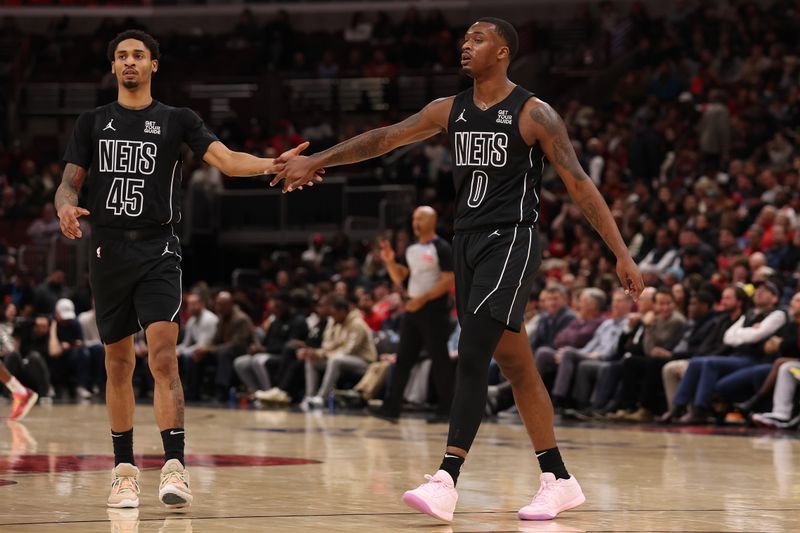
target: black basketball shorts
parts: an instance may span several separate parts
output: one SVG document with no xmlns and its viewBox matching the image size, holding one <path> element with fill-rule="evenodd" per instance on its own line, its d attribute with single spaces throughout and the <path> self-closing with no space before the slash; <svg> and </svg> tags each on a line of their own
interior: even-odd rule
<svg viewBox="0 0 800 533">
<path fill-rule="evenodd" d="M 179 240 L 170 227 L 140 231 L 128 231 L 97 228 L 93 233 L 89 260 L 90 281 L 96 309 L 97 323 L 101 339 L 106 344 L 115 343 L 158 321 L 179 322 L 178 316 L 182 301 L 182 274 L 180 266 L 181 252 Z"/>
<path fill-rule="evenodd" d="M 518 333 L 522 326 L 524 312 L 535 277 L 541 262 L 538 235 L 534 227 L 520 226 L 487 231 L 456 233 L 453 242 L 454 266 L 457 308 L 460 320 L 468 313 L 488 312 L 492 318 L 506 325 L 507 329 Z"/>
</svg>

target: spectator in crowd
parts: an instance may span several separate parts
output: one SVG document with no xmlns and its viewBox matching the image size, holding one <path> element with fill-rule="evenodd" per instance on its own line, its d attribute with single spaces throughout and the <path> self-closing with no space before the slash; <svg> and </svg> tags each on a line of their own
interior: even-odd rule
<svg viewBox="0 0 800 533">
<path fill-rule="evenodd" d="M 579 365 L 577 378 L 579 382 L 589 381 L 594 383 L 590 398 L 590 408 L 584 409 L 583 414 L 587 417 L 599 417 L 604 418 L 607 414 L 617 412 L 620 408 L 620 399 L 616 393 L 619 387 L 622 376 L 623 359 L 636 355 L 643 355 L 643 341 L 646 327 L 642 318 L 653 312 L 655 305 L 655 297 L 657 290 L 653 287 L 645 287 L 637 303 L 637 311 L 629 314 L 627 322 L 622 332 L 616 354 L 610 361 L 584 361 Z M 578 397 L 575 402 L 579 407 L 585 404 L 586 397 Z M 583 385 L 579 390 L 587 390 L 591 388 Z"/>
<path fill-rule="evenodd" d="M 48 365 L 54 386 L 72 390 L 79 400 L 87 400 L 92 398 L 88 358 L 83 347 L 83 341 L 81 327 L 77 321 L 73 301 L 64 298 L 58 300 L 55 304 L 55 319 L 51 324 L 48 355 Z"/>
<path fill-rule="evenodd" d="M 92 301 L 92 308 L 78 315 L 78 322 L 80 325 L 83 341 L 83 346 L 86 353 L 89 374 L 88 379 L 89 389 L 93 394 L 104 395 L 105 391 L 106 374 L 105 367 L 105 351 L 104 346 L 101 340 L 96 320 L 96 314 L 94 306 L 94 301 Z"/>
<path fill-rule="evenodd" d="M 717 314 L 713 312 L 713 296 L 705 290 L 691 295 L 688 309 L 689 321 L 682 339 L 673 351 L 669 362 L 664 365 L 661 373 L 668 409 L 672 409 L 672 402 L 677 390 L 678 384 L 688 367 L 690 358 L 715 354 L 724 351 L 723 337 L 725 332 L 741 315 L 747 304 L 748 298 L 743 290 L 728 287 L 723 292 L 720 304 L 721 308 Z"/>
<path fill-rule="evenodd" d="M 637 422 L 647 422 L 652 420 L 654 415 L 662 412 L 661 406 L 664 396 L 662 387 L 661 370 L 672 355 L 673 351 L 683 336 L 686 320 L 684 316 L 676 310 L 674 294 L 670 288 L 663 287 L 656 292 L 654 309 L 641 318 L 644 328 L 642 344 L 642 355 L 631 355 L 623 359 L 621 388 L 618 393 L 620 410 L 607 417 L 612 420 L 621 420 Z"/>
<path fill-rule="evenodd" d="M 219 320 L 215 333 L 210 346 L 197 345 L 193 350 L 191 360 L 185 359 L 186 364 L 185 371 L 186 377 L 185 386 L 187 399 L 196 400 L 201 398 L 202 373 L 208 365 L 216 365 L 214 384 L 216 399 L 221 402 L 226 401 L 233 377 L 233 361 L 239 355 L 246 352 L 251 343 L 254 327 L 251 319 L 235 304 L 231 293 L 227 291 L 221 291 L 216 298 L 216 309 Z"/>
<path fill-rule="evenodd" d="M 587 360 L 608 361 L 616 355 L 620 338 L 632 307 L 632 298 L 621 289 L 616 289 L 613 293 L 609 318 L 602 322 L 588 343 L 581 348 L 566 348 L 558 369 L 552 391 L 553 403 L 557 410 L 562 410 L 571 396 L 573 379 L 576 369 L 582 362 Z M 581 397 L 588 396 L 585 392 L 575 393 Z"/>
<path fill-rule="evenodd" d="M 578 299 L 578 307 L 575 319 L 571 322 L 555 336 L 552 348 L 544 346 L 538 348 L 535 353 L 536 364 L 540 374 L 546 383 L 554 376 L 568 349 L 581 349 L 589 342 L 600 325 L 603 321 L 602 313 L 606 300 L 606 295 L 602 290 L 593 287 L 582 290 Z"/>
<path fill-rule="evenodd" d="M 332 303 L 332 318 L 325 330 L 321 347 L 303 351 L 297 358 L 305 361 L 306 375 L 306 396 L 301 404 L 304 409 L 323 407 L 325 400 L 335 387 L 340 376 L 345 372 L 359 378 L 366 370 L 369 363 L 375 361 L 377 356 L 370 329 L 363 320 L 359 309 L 351 309 L 347 299 L 336 297 Z M 325 371 L 320 385 L 319 376 L 320 371 Z"/>
<path fill-rule="evenodd" d="M 51 402 L 55 394 L 52 385 L 48 363 L 50 356 L 50 349 L 56 347 L 51 341 L 51 326 L 50 319 L 44 315 L 37 315 L 28 321 L 24 321 L 17 324 L 14 330 L 14 337 L 18 348 L 19 362 L 12 354 L 7 360 L 11 368 L 12 373 L 26 379 L 25 384 L 37 392 L 40 397 L 40 402 L 46 401 Z M 25 370 L 18 370 L 21 366 Z"/>
<path fill-rule="evenodd" d="M 669 229 L 662 227 L 656 231 L 655 247 L 638 263 L 643 273 L 649 276 L 653 274 L 659 275 L 663 274 L 669 269 L 679 265 L 680 258 L 679 251 L 673 244 L 674 239 Z M 652 276 L 648 278 L 652 281 Z"/>
<path fill-rule="evenodd" d="M 567 290 L 562 284 L 551 284 L 542 290 L 540 297 L 540 306 L 542 310 L 542 314 L 538 322 L 535 333 L 529 338 L 534 354 L 539 347 L 553 347 L 554 340 L 559 333 L 576 318 L 575 312 L 569 308 Z"/>
<path fill-rule="evenodd" d="M 324 333 L 331 324 L 332 305 L 333 297 L 329 295 L 322 295 L 317 302 L 314 312 L 306 320 L 308 334 L 305 340 L 294 339 L 287 342 L 280 360 L 280 365 L 276 373 L 275 386 L 267 390 L 256 391 L 255 398 L 260 401 L 288 404 L 303 398 L 304 389 L 302 385 L 304 375 L 302 371 L 305 365 L 304 361 L 312 357 L 315 351 L 322 346 Z"/>
<path fill-rule="evenodd" d="M 765 343 L 764 348 L 765 353 L 776 358 L 772 364 L 759 365 L 751 368 L 749 374 L 741 376 L 746 388 L 748 379 L 752 379 L 749 384 L 761 384 L 756 393 L 744 402 L 736 404 L 736 408 L 746 414 L 752 413 L 753 409 L 767 398 L 775 386 L 781 372 L 781 368 L 785 363 L 794 362 L 800 359 L 800 346 L 798 342 L 798 330 L 800 323 L 800 291 L 792 297 L 789 306 L 789 319 L 783 327 Z M 786 423 L 791 412 L 787 413 L 785 407 L 785 397 L 781 395 L 781 408 L 777 411 L 781 415 L 777 417 Z M 742 390 L 737 387 L 731 387 L 733 391 Z M 726 391 L 721 391 L 722 395 Z"/>
<path fill-rule="evenodd" d="M 187 365 L 192 358 L 196 348 L 211 346 L 219 322 L 219 318 L 211 310 L 207 309 L 204 297 L 198 293 L 193 291 L 185 297 L 185 306 L 189 316 L 183 328 L 182 339 L 177 346 L 177 354 L 181 362 L 181 366 Z"/>
<path fill-rule="evenodd" d="M 729 354 L 699 357 L 692 359 L 674 397 L 672 409 L 662 419 L 663 423 L 676 420 L 684 424 L 693 424 L 704 423 L 711 412 L 712 402 L 717 387 L 724 387 L 726 377 L 742 369 L 755 365 L 766 356 L 764 349 L 764 342 L 779 330 L 787 321 L 786 312 L 778 307 L 781 291 L 773 281 L 762 282 L 756 289 L 753 300 L 754 308 L 743 315 L 725 332 L 723 339 Z M 691 404 L 692 409 L 686 413 L 687 406 Z"/>
<path fill-rule="evenodd" d="M 55 309 L 56 302 L 60 299 L 68 297 L 69 291 L 65 284 L 66 279 L 65 274 L 62 270 L 56 270 L 49 274 L 45 282 L 41 283 L 34 291 L 34 305 L 36 313 L 42 313 L 52 315 Z"/>
<path fill-rule="evenodd" d="M 234 368 L 239 378 L 245 385 L 250 393 L 270 390 L 272 386 L 267 366 L 269 361 L 279 359 L 284 356 L 288 344 L 294 341 L 305 341 L 308 334 L 308 327 L 304 316 L 296 311 L 289 294 L 281 293 L 271 299 L 271 313 L 255 333 L 256 338 L 250 347 L 250 354 L 241 355 L 234 360 Z"/>
</svg>

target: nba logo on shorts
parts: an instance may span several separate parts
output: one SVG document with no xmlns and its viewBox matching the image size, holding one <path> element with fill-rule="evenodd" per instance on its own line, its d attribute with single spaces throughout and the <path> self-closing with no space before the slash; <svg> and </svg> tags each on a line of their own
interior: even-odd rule
<svg viewBox="0 0 800 533">
<path fill-rule="evenodd" d="M 98 246 L 96 250 L 96 256 L 99 260 L 101 258 L 102 252 L 102 247 L 100 246 Z"/>
</svg>

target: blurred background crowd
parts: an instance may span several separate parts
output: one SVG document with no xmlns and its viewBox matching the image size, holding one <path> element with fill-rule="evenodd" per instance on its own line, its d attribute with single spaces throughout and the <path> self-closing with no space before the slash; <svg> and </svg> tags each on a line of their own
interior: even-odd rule
<svg viewBox="0 0 800 533">
<path fill-rule="evenodd" d="M 542 184 L 540 225 L 544 258 L 538 283 L 530 296 L 526 324 L 537 363 L 561 416 L 589 420 L 694 424 L 748 422 L 781 428 L 798 426 L 797 411 L 800 250 L 800 9 L 795 1 L 770 2 L 673 2 L 659 10 L 646 2 L 575 4 L 554 29 L 535 19 L 519 23 L 522 53 L 511 73 L 529 89 L 551 102 L 564 117 L 579 159 L 607 201 L 649 288 L 636 304 L 617 288 L 613 259 L 570 199 L 550 167 Z M 155 96 L 171 103 L 194 102 L 178 85 L 257 77 L 283 79 L 276 94 L 255 83 L 254 98 L 274 97 L 287 105 L 252 108 L 198 109 L 226 145 L 255 153 L 275 155 L 307 138 L 314 151 L 409 114 L 402 80 L 452 75 L 465 24 L 443 12 L 411 9 L 403 13 L 359 12 L 335 29 L 298 23 L 286 12 L 263 17 L 245 9 L 227 32 L 212 34 L 191 25 L 161 33 L 138 20 L 102 19 L 87 33 L 71 18 L 52 20 L 44 33 L 8 16 L 0 23 L 1 105 L 9 118 L 0 132 L 0 295 L 5 303 L 0 345 L 6 364 L 45 399 L 101 400 L 104 385 L 103 350 L 94 321 L 91 293 L 76 250 L 61 242 L 52 202 L 61 172 L 60 150 L 74 115 L 38 118 L 23 111 L 42 96 L 29 88 L 40 84 L 90 81 L 97 106 L 115 97 L 104 45 L 122 28 L 150 28 L 162 42 L 163 66 L 154 82 Z M 182 312 L 181 373 L 188 400 L 336 408 L 359 406 L 382 397 L 391 379 L 407 298 L 406 289 L 390 280 L 380 240 L 387 241 L 399 261 L 416 238 L 409 224 L 414 205 L 431 205 L 438 214 L 437 234 L 452 237 L 454 197 L 446 136 L 440 136 L 377 160 L 331 172 L 346 185 L 393 194 L 388 187 L 413 185 L 405 209 L 365 230 L 339 224 L 323 227 L 300 225 L 294 242 L 263 240 L 233 250 L 212 226 L 205 233 L 193 224 L 217 217 L 223 226 L 231 205 L 219 199 L 264 192 L 264 180 L 232 180 L 197 161 L 187 160 L 183 182 L 188 202 L 185 293 Z M 427 410 L 438 401 L 428 356 L 423 349 L 404 394 L 408 404 Z M 487 416 L 514 416 L 513 397 L 500 372 L 491 379 Z M 302 87 L 330 88 L 326 80 L 336 80 L 341 95 L 348 80 L 361 80 L 353 102 L 303 99 Z M 140 365 L 135 382 L 140 398 L 152 394 L 147 364 Z M 453 315 L 449 347 L 455 360 L 459 329 Z M 144 363 L 148 349 L 140 338 L 136 353 Z M 364 364 L 341 364 L 341 355 L 354 356 Z M 314 218 L 314 208 L 298 207 L 303 218 Z M 377 80 L 382 92 L 375 98 L 369 80 Z M 345 344 L 342 335 L 364 340 Z M 326 184 L 312 194 L 326 196 Z"/>
</svg>

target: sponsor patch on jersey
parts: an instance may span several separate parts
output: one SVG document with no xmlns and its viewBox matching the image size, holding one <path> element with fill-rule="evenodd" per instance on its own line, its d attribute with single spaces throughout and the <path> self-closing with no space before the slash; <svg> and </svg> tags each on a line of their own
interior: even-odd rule
<svg viewBox="0 0 800 533">
<path fill-rule="evenodd" d="M 144 133 L 155 134 L 160 135 L 161 129 L 159 125 L 157 125 L 155 121 L 145 121 Z"/>
<path fill-rule="evenodd" d="M 498 110 L 498 116 L 495 123 L 510 125 L 512 124 L 512 115 L 510 115 L 508 110 Z"/>
</svg>

